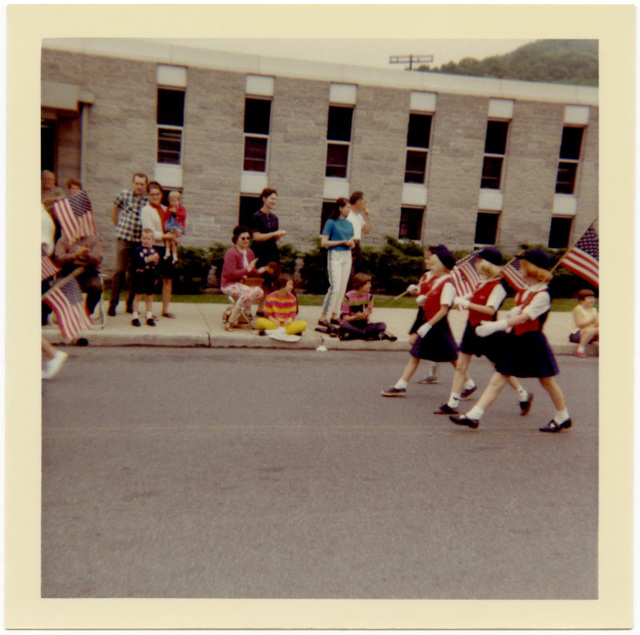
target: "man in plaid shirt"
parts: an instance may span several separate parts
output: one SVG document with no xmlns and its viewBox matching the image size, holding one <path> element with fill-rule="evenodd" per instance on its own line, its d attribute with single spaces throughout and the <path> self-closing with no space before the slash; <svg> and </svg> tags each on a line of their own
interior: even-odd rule
<svg viewBox="0 0 640 635">
<path fill-rule="evenodd" d="M 112 212 L 112 219 L 116 229 L 117 242 L 116 247 L 116 263 L 113 275 L 108 315 L 115 316 L 121 288 L 126 277 L 128 277 L 131 263 L 131 257 L 135 247 L 141 242 L 141 209 L 149 203 L 146 193 L 148 180 L 146 174 L 136 173 L 133 177 L 133 190 L 123 190 L 116 198 Z M 127 313 L 132 313 L 133 294 L 129 285 L 129 294 L 127 300 Z"/>
</svg>

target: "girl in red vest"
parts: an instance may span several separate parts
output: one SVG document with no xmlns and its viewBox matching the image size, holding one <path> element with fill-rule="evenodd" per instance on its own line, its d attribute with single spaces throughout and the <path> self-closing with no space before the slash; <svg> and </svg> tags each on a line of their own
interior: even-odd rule
<svg viewBox="0 0 640 635">
<path fill-rule="evenodd" d="M 486 409 L 494 402 L 510 376 L 523 377 L 537 377 L 541 385 L 548 393 L 556 410 L 551 422 L 538 429 L 543 432 L 557 433 L 572 426 L 564 397 L 555 377 L 559 372 L 555 359 L 542 330 L 551 307 L 547 284 L 551 277 L 551 262 L 547 253 L 538 248 L 526 252 L 522 257 L 522 270 L 528 285 L 526 289 L 519 291 L 516 297 L 516 305 L 507 318 L 493 322 L 484 322 L 476 328 L 477 335 L 483 338 L 503 330 L 512 329 L 505 339 L 504 351 L 496 366 L 496 371 L 478 402 L 470 411 L 463 415 L 453 415 L 449 418 L 456 424 L 477 428 Z"/>
<path fill-rule="evenodd" d="M 417 330 L 417 337 L 410 351 L 411 357 L 401 377 L 395 385 L 382 391 L 381 394 L 386 397 L 405 397 L 408 383 L 417 369 L 421 359 L 425 359 L 437 362 L 447 362 L 456 363 L 458 350 L 447 319 L 447 315 L 455 297 L 455 291 L 449 273 L 455 264 L 456 258 L 444 245 L 430 246 L 431 255 L 430 263 L 432 275 L 429 279 L 421 283 L 421 294 L 419 302 L 422 306 L 424 322 Z"/>
<path fill-rule="evenodd" d="M 504 333 L 496 333 L 485 338 L 479 337 L 476 333 L 476 327 L 486 320 L 495 321 L 497 313 L 506 296 L 506 290 L 502 283 L 501 268 L 503 261 L 502 253 L 495 247 L 486 247 L 478 253 L 475 268 L 484 279 L 469 298 L 456 297 L 453 304 L 469 311 L 468 319 L 461 343 L 449 401 L 438 408 L 433 414 L 457 415 L 460 400 L 465 398 L 465 379 L 468 379 L 468 369 L 472 356 L 485 356 L 495 365 L 502 350 Z M 529 414 L 534 393 L 528 393 L 515 377 L 509 377 L 508 382 L 518 394 L 521 415 Z"/>
</svg>

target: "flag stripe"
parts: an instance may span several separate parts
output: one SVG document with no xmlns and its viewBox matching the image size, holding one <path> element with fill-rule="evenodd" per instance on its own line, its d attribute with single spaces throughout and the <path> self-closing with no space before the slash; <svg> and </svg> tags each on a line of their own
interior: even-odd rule
<svg viewBox="0 0 640 635">
<path fill-rule="evenodd" d="M 62 336 L 67 341 L 75 339 L 82 333 L 90 328 L 91 323 L 84 309 L 83 297 L 76 279 L 72 279 L 60 287 L 55 287 L 46 293 L 43 297 L 44 301 L 54 310 Z"/>
<path fill-rule="evenodd" d="M 97 235 L 94 218 L 92 211 L 92 204 L 84 191 L 67 198 L 62 199 L 55 202 L 53 207 L 55 215 L 60 224 L 63 236 L 71 242 L 82 236 Z"/>
<path fill-rule="evenodd" d="M 582 236 L 570 250 L 566 254 L 562 260 L 561 265 L 573 273 L 585 279 L 596 287 L 599 287 L 599 237 L 595 229 L 592 224 L 587 229 Z"/>
</svg>

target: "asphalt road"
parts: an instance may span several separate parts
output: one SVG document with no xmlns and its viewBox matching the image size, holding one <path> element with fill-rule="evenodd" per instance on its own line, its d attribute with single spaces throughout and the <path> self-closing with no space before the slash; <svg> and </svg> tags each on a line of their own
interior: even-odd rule
<svg viewBox="0 0 640 635">
<path fill-rule="evenodd" d="M 430 413 L 448 396 L 452 368 L 442 367 L 438 386 L 411 385 L 407 399 L 384 399 L 378 392 L 398 377 L 408 356 L 400 353 L 203 349 L 78 348 L 57 377 L 43 386 L 42 597 L 237 598 L 593 599 L 597 597 L 598 480 L 597 359 L 559 358 L 562 385 L 574 422 L 573 430 L 554 435 L 537 432 L 554 411 L 536 380 L 523 380 L 537 394 L 530 416 L 520 418 L 515 396 L 507 387 L 475 432 Z M 471 372 L 482 387 L 491 375 L 487 361 L 476 360 Z"/>
</svg>

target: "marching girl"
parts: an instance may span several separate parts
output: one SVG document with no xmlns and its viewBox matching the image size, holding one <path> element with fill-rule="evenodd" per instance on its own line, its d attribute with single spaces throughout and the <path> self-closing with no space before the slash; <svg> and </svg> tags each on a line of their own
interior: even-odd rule
<svg viewBox="0 0 640 635">
<path fill-rule="evenodd" d="M 503 353 L 496 366 L 496 370 L 478 403 L 465 414 L 449 416 L 454 423 L 476 429 L 486 410 L 496 399 L 510 376 L 521 377 L 537 377 L 541 385 L 548 393 L 555 407 L 555 414 L 549 423 L 538 429 L 543 432 L 557 433 L 572 426 L 563 394 L 555 378 L 559 371 L 554 356 L 542 331 L 551 307 L 547 284 L 551 277 L 551 262 L 547 253 L 539 249 L 533 249 L 523 255 L 522 271 L 529 286 L 516 294 L 516 305 L 507 318 L 493 322 L 484 322 L 476 328 L 477 335 L 483 337 L 512 328 L 505 340 Z"/>
<path fill-rule="evenodd" d="M 422 295 L 418 300 L 422 307 L 424 322 L 416 331 L 416 337 L 410 352 L 411 356 L 400 379 L 392 386 L 380 392 L 384 397 L 405 397 L 408 383 L 418 367 L 421 359 L 425 359 L 437 362 L 456 362 L 458 350 L 447 319 L 447 315 L 455 297 L 455 291 L 449 274 L 456 261 L 455 257 L 443 244 L 430 248 L 431 255 L 429 260 L 432 276 L 422 284 Z"/>
<path fill-rule="evenodd" d="M 476 328 L 483 321 L 495 321 L 497 313 L 506 296 L 506 290 L 502 283 L 501 268 L 503 261 L 502 253 L 494 247 L 486 247 L 479 252 L 475 267 L 477 271 L 484 279 L 469 298 L 456 297 L 453 304 L 469 311 L 467 322 L 461 343 L 449 401 L 438 408 L 433 414 L 451 415 L 458 414 L 459 403 L 464 394 L 465 374 L 468 378 L 468 369 L 472 356 L 485 356 L 495 365 L 499 358 L 502 348 L 503 333 L 495 333 L 483 339 L 476 334 Z M 528 393 L 515 378 L 510 376 L 507 380 L 518 394 L 521 415 L 529 414 L 534 393 Z"/>
</svg>

